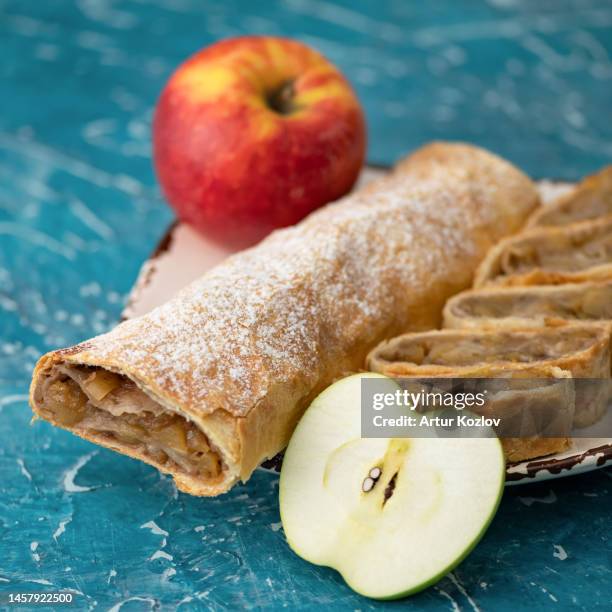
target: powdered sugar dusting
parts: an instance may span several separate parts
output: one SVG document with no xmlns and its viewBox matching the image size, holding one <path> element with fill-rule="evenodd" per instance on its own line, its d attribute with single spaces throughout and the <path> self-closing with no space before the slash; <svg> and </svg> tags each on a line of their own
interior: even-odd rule
<svg viewBox="0 0 612 612">
<path fill-rule="evenodd" d="M 244 415 L 279 384 L 298 397 L 356 364 L 352 353 L 412 325 L 415 310 L 431 299 L 432 317 L 445 297 L 469 284 L 473 270 L 491 243 L 525 218 L 535 199 L 535 187 L 522 175 L 500 159 L 470 147 L 439 145 L 425 149 L 392 175 L 313 214 L 297 226 L 276 232 L 258 246 L 232 257 L 183 290 L 175 299 L 140 318 L 125 322 L 110 333 L 92 340 L 78 358 L 90 363 L 101 360 L 114 367 L 140 373 L 143 379 L 153 380 L 163 394 L 208 413 L 221 406 L 234 414 Z M 443 149 L 445 156 L 441 162 L 436 157 Z M 505 210 L 512 199 L 512 213 Z"/>
</svg>

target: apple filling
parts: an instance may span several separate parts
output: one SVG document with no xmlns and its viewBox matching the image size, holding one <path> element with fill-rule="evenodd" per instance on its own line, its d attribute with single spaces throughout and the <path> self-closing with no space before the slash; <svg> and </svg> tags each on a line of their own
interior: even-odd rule
<svg viewBox="0 0 612 612">
<path fill-rule="evenodd" d="M 61 364 L 51 370 L 36 391 L 37 402 L 45 416 L 63 427 L 93 438 L 114 448 L 118 445 L 127 451 L 137 453 L 159 468 L 214 480 L 222 474 L 222 464 L 219 454 L 212 448 L 208 439 L 196 424 L 180 415 L 165 409 L 145 393 L 132 381 L 126 377 L 98 368 Z"/>
</svg>

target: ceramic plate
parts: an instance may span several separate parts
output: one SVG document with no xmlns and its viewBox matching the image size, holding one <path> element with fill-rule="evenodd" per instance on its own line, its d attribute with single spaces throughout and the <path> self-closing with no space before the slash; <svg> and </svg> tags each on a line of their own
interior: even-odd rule
<svg viewBox="0 0 612 612">
<path fill-rule="evenodd" d="M 122 318 L 127 319 L 142 315 L 171 298 L 180 289 L 226 258 L 232 252 L 203 238 L 188 226 L 175 222 L 168 230 L 150 257 L 143 265 L 129 297 Z M 507 467 L 506 485 L 513 485 L 568 476 L 596 469 L 612 462 L 612 439 L 583 437 L 573 439 L 571 448 L 563 452 L 543 458 L 512 464 Z M 571 184 L 558 181 L 542 180 L 538 184 L 544 205 L 571 188 Z M 363 184 L 386 172 L 385 168 L 367 167 L 358 181 Z M 263 463 L 262 468 L 279 472 L 282 461 L 282 455 Z M 612 419 L 612 411 L 608 411 L 607 418 Z M 582 435 L 589 432 L 581 431 Z"/>
</svg>

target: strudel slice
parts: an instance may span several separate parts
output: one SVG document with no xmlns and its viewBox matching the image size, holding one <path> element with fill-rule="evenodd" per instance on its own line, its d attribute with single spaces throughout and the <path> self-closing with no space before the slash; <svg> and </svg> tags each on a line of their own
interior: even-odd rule
<svg viewBox="0 0 612 612">
<path fill-rule="evenodd" d="M 487 287 L 465 291 L 451 298 L 445 306 L 443 316 L 444 327 L 456 329 L 461 328 L 513 328 L 538 327 L 563 324 L 578 321 L 612 325 L 612 281 L 593 282 L 548 286 Z"/>
<path fill-rule="evenodd" d="M 477 271 L 474 283 L 474 288 L 492 284 L 502 286 L 556 284 L 612 279 L 612 215 L 592 221 L 587 221 L 562 227 L 532 229 L 502 241 L 491 249 Z"/>
<path fill-rule="evenodd" d="M 528 221 L 528 226 L 565 226 L 576 222 L 598 218 L 612 214 L 612 166 L 608 166 L 598 173 L 586 178 L 568 194 L 561 197 L 553 203 L 542 207 L 535 211 Z"/>
<path fill-rule="evenodd" d="M 607 410 L 610 374 L 610 352 L 609 331 L 604 325 L 576 324 L 541 329 L 459 330 L 437 330 L 419 333 L 408 333 L 382 343 L 369 354 L 367 361 L 369 369 L 392 377 L 445 378 L 494 378 L 516 377 L 533 379 L 569 376 L 579 379 L 602 379 L 602 384 L 576 384 L 576 402 L 573 424 L 580 427 L 595 423 Z"/>
</svg>

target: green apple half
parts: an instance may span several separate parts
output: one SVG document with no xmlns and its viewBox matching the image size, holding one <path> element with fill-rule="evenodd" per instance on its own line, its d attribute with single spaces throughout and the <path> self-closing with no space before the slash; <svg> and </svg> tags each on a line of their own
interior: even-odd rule
<svg viewBox="0 0 612 612">
<path fill-rule="evenodd" d="M 282 522 L 289 545 L 299 556 L 315 564 L 329 566 L 339 571 L 350 587 L 362 595 L 379 599 L 392 599 L 415 593 L 435 583 L 458 564 L 478 542 L 495 514 L 503 491 L 505 468 L 503 452 L 498 438 L 409 438 L 383 439 L 361 438 L 361 380 L 365 376 L 387 379 L 390 393 L 399 388 L 392 379 L 369 373 L 350 376 L 331 385 L 315 399 L 297 426 L 285 454 L 280 481 L 280 509 Z"/>
</svg>

